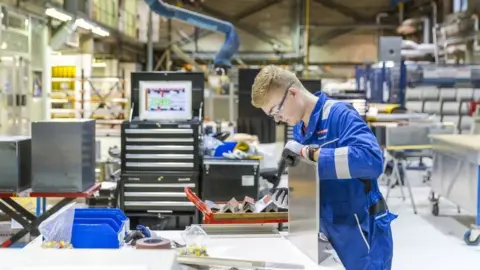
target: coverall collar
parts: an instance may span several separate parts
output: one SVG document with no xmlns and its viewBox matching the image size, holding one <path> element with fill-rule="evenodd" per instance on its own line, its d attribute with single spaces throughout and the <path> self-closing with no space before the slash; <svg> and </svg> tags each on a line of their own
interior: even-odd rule
<svg viewBox="0 0 480 270">
<path fill-rule="evenodd" d="M 319 91 L 313 94 L 318 97 L 319 97 L 317 102 L 313 109 L 309 119 L 309 122 L 307 127 L 306 130 L 304 128 L 305 124 L 303 120 L 300 122 L 301 124 L 302 129 L 306 131 L 302 135 L 304 139 L 305 140 L 309 139 L 314 134 L 316 134 L 317 130 L 318 122 L 321 118 L 320 116 L 322 113 L 322 109 L 325 102 L 327 98 L 325 94 L 323 92 Z"/>
</svg>

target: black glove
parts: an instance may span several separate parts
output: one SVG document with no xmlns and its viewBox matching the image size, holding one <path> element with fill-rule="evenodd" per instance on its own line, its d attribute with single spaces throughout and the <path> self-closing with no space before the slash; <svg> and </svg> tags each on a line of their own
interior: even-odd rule
<svg viewBox="0 0 480 270">
<path fill-rule="evenodd" d="M 143 238 L 145 238 L 145 236 L 141 231 L 137 230 L 130 232 L 129 234 L 124 237 L 125 244 L 126 243 L 132 245 L 130 246 L 135 246 L 136 242 L 137 241 Z"/>
<path fill-rule="evenodd" d="M 287 148 L 285 148 L 282 152 L 282 158 L 285 162 L 287 167 L 288 166 L 296 166 L 299 162 L 300 155 Z"/>
</svg>

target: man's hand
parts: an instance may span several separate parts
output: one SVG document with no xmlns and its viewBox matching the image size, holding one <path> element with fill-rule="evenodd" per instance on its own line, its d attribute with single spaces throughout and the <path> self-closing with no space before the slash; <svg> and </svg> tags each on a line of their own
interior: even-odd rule
<svg viewBox="0 0 480 270">
<path fill-rule="evenodd" d="M 296 154 L 300 156 L 306 157 L 305 156 L 305 154 L 306 146 L 299 143 L 293 140 L 291 140 L 287 142 L 284 148 L 285 149 L 287 149 Z"/>
<path fill-rule="evenodd" d="M 295 166 L 298 162 L 298 157 L 303 156 L 303 151 L 304 153 L 305 146 L 295 141 L 291 140 L 292 141 L 288 141 L 283 150 L 282 154 L 282 158 L 286 163 L 289 166 Z"/>
</svg>

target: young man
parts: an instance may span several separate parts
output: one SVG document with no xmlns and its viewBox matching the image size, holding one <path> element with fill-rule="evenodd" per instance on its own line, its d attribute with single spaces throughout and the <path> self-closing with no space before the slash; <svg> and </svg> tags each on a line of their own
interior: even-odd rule
<svg viewBox="0 0 480 270">
<path fill-rule="evenodd" d="M 330 99 L 321 92 L 314 95 L 307 91 L 292 72 L 271 65 L 262 69 L 257 76 L 252 87 L 252 104 L 278 121 L 294 125 L 294 140 L 287 143 L 284 147 L 299 155 L 317 162 L 320 181 L 320 201 L 321 231 L 330 242 L 347 270 L 391 270 L 393 247 L 390 224 L 397 216 L 388 211 L 385 200 L 379 190 L 377 179 L 381 174 L 383 169 L 382 152 L 375 137 L 358 113 L 350 104 Z"/>
</svg>

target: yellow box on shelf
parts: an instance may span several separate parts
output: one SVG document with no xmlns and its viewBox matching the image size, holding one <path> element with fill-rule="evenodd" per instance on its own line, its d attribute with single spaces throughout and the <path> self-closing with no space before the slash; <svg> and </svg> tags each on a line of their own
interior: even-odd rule
<svg viewBox="0 0 480 270">
<path fill-rule="evenodd" d="M 76 66 L 52 66 L 51 70 L 52 76 L 52 104 L 52 108 L 67 109 L 73 107 L 75 110 L 75 100 L 74 96 L 76 85 L 75 78 L 76 80 L 77 70 Z M 60 114 L 52 113 L 50 118 L 75 118 L 75 114 L 69 113 L 68 114 L 64 113 Z M 62 102 L 56 99 L 62 99 Z M 63 100 L 69 101 L 64 103 Z"/>
</svg>

